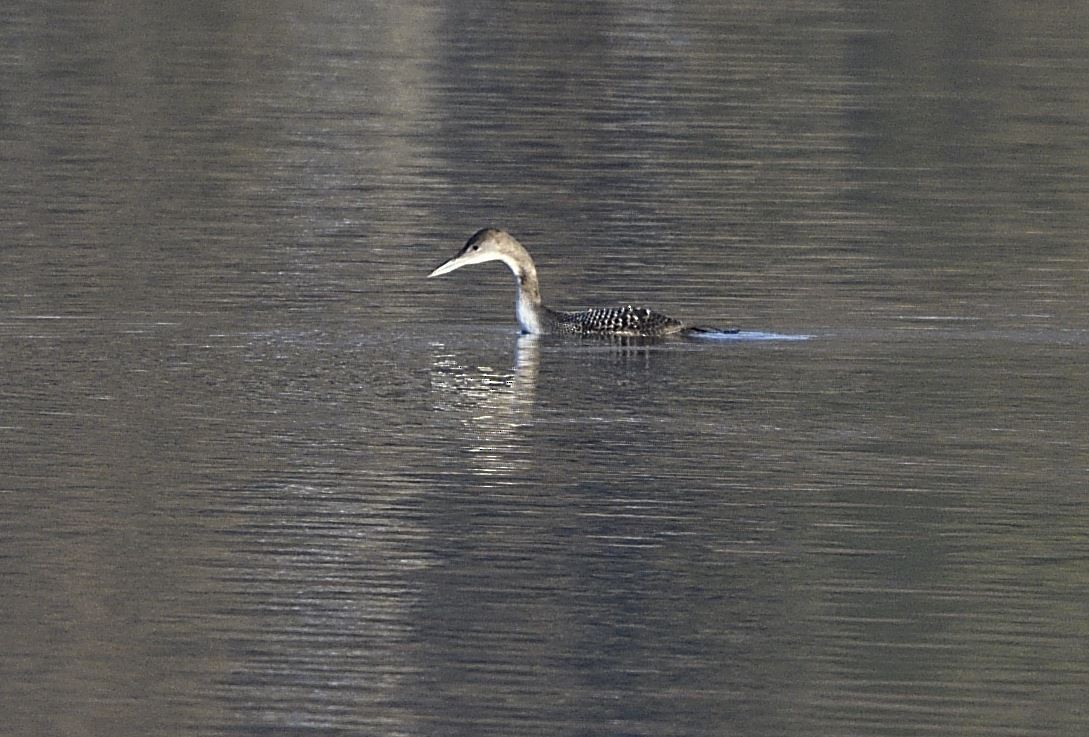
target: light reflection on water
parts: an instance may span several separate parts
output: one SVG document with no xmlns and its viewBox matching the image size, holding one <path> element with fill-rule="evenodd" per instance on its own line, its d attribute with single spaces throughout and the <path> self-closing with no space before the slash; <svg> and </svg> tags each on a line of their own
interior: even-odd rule
<svg viewBox="0 0 1089 737">
<path fill-rule="evenodd" d="M 0 28 L 6 62 L 0 65 L 0 212 L 5 234 L 0 294 L 0 559 L 0 711 L 11 734 L 724 734 L 1086 734 L 1085 477 L 1089 469 L 1087 346 L 1087 54 L 1084 11 L 983 2 L 932 15 L 903 9 L 696 3 L 685 5 L 394 4 L 273 9 L 224 4 L 215 12 L 153 14 L 92 4 L 16 7 Z M 535 253 L 548 299 L 561 308 L 637 301 L 696 323 L 740 327 L 714 340 L 606 341 L 517 336 L 509 274 L 481 267 L 434 286 L 424 275 L 483 225 L 511 228 Z"/>
<path fill-rule="evenodd" d="M 457 354 L 444 352 L 442 343 L 432 343 L 431 389 L 437 411 L 452 412 L 461 418 L 466 436 L 472 439 L 472 446 L 466 449 L 472 466 L 484 477 L 502 477 L 528 465 L 531 459 L 523 452 L 519 453 L 516 439 L 519 431 L 532 421 L 540 357 L 539 336 L 522 335 L 518 337 L 513 370 L 493 368 L 489 366 L 470 367 L 460 363 Z"/>
</svg>

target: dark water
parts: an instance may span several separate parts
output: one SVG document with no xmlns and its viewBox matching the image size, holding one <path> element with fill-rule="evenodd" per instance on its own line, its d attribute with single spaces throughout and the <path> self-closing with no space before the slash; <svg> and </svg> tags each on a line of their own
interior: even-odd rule
<svg viewBox="0 0 1089 737">
<path fill-rule="evenodd" d="M 2 735 L 285 735 L 1083 735 L 1089 732 L 1089 505 L 1089 318 L 1089 11 L 1083 3 L 660 4 L 426 3 L 191 4 L 175 9 L 67 2 L 9 6 L 0 25 L 0 727 Z M 537 256 L 546 298 L 563 307 L 635 301 L 693 321 L 809 340 L 680 341 L 643 345 L 516 336 L 510 275 L 494 263 L 426 282 L 423 277 L 483 224 L 511 228 Z"/>
</svg>

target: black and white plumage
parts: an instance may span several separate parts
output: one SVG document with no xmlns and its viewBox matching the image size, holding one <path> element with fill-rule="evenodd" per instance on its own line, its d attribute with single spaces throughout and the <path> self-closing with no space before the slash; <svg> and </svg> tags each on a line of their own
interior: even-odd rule
<svg viewBox="0 0 1089 737">
<path fill-rule="evenodd" d="M 687 326 L 680 321 L 645 308 L 628 306 L 597 308 L 574 312 L 563 312 L 542 305 L 536 267 L 528 252 L 515 238 L 505 231 L 488 228 L 476 232 L 456 255 L 442 264 L 431 273 L 428 278 L 439 276 L 468 265 L 496 260 L 503 261 L 513 272 L 517 285 L 516 313 L 523 332 L 532 334 L 555 333 L 633 337 L 656 337 L 679 334 L 705 333 L 707 329 Z"/>
<path fill-rule="evenodd" d="M 622 336 L 661 336 L 683 331 L 686 326 L 678 320 L 645 308 L 628 305 L 619 307 L 593 308 L 584 311 L 555 313 L 557 331 L 583 334 L 600 334 Z"/>
</svg>

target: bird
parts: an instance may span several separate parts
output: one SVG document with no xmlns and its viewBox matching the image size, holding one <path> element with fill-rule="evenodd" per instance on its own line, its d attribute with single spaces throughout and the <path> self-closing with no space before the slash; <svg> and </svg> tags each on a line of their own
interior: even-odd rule
<svg viewBox="0 0 1089 737">
<path fill-rule="evenodd" d="M 681 321 L 643 307 L 623 306 L 595 308 L 578 311 L 563 311 L 552 309 L 542 303 L 536 267 L 531 256 L 524 246 L 508 232 L 494 228 L 484 228 L 474 233 L 456 254 L 433 270 L 427 278 L 437 277 L 466 266 L 499 260 L 506 264 L 514 274 L 517 289 L 516 315 L 523 334 L 557 334 L 629 337 L 661 337 L 675 335 L 684 336 L 716 332 L 731 333 L 737 330 L 717 330 L 687 325 Z"/>
</svg>

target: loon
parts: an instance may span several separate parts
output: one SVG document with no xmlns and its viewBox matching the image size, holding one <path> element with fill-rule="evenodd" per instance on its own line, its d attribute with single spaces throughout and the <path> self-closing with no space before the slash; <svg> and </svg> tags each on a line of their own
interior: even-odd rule
<svg viewBox="0 0 1089 737">
<path fill-rule="evenodd" d="M 536 267 L 529 253 L 515 238 L 505 231 L 486 227 L 472 235 L 460 251 L 429 274 L 427 278 L 440 276 L 465 266 L 497 260 L 504 262 L 514 274 L 517 284 L 516 314 L 523 334 L 567 334 L 630 337 L 655 337 L 715 332 L 707 328 L 687 326 L 683 322 L 645 308 L 626 306 L 595 308 L 573 312 L 558 311 L 542 304 Z"/>
</svg>

